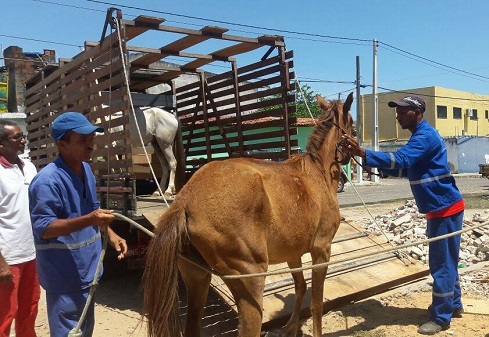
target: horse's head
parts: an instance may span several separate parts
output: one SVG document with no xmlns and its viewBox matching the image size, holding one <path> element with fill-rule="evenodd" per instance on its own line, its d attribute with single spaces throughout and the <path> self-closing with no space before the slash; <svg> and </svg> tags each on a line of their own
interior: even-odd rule
<svg viewBox="0 0 489 337">
<path fill-rule="evenodd" d="M 317 101 L 319 106 L 323 111 L 323 113 L 328 120 L 328 122 L 332 123 L 340 130 L 342 134 L 352 135 L 354 130 L 353 129 L 353 120 L 351 114 L 349 113 L 353 100 L 353 93 L 350 93 L 343 104 L 340 100 L 336 101 L 330 102 L 323 98 L 319 95 L 317 95 Z"/>
<path fill-rule="evenodd" d="M 330 102 L 318 95 L 317 99 L 319 107 L 323 110 L 322 116 L 325 122 L 337 129 L 336 133 L 337 137 L 336 141 L 337 145 L 337 149 L 341 156 L 339 159 L 337 156 L 337 161 L 342 163 L 344 165 L 348 164 L 350 160 L 350 156 L 342 151 L 344 141 L 342 137 L 344 135 L 348 135 L 350 136 L 354 134 L 353 125 L 353 118 L 349 112 L 353 101 L 353 93 L 350 93 L 345 102 L 337 101 Z"/>
</svg>

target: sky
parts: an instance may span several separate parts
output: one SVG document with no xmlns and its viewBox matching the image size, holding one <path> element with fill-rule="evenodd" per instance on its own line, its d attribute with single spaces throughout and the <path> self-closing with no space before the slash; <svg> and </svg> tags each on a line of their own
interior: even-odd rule
<svg viewBox="0 0 489 337">
<path fill-rule="evenodd" d="M 345 98 L 349 92 L 355 91 L 356 69 L 356 57 L 360 57 L 361 94 L 372 94 L 374 71 L 374 40 L 378 40 L 377 57 L 377 84 L 379 92 L 438 86 L 479 94 L 489 94 L 489 31 L 488 26 L 489 0 L 458 1 L 452 0 L 362 0 L 331 1 L 327 0 L 274 1 L 260 0 L 218 0 L 214 1 L 184 0 L 171 1 L 159 0 L 118 1 L 86 0 L 3 0 L 0 27 L 0 46 L 2 50 L 12 45 L 22 47 L 24 52 L 41 52 L 45 49 L 55 49 L 57 58 L 71 58 L 80 52 L 85 41 L 100 41 L 108 7 L 115 7 L 122 10 L 123 18 L 133 20 L 138 14 L 166 18 L 165 25 L 195 29 L 210 25 L 229 29 L 228 34 L 255 38 L 264 34 L 284 36 L 287 50 L 293 50 L 295 71 L 300 82 L 328 99 Z M 141 39 L 132 41 L 131 45 L 159 48 L 167 43 L 161 33 L 156 36 L 143 34 Z M 238 66 L 243 66 L 257 61 L 267 50 L 259 50 L 257 56 L 251 53 L 237 57 Z M 220 73 L 228 70 L 228 66 L 217 64 L 204 70 Z M 168 36 L 170 42 L 175 40 L 175 36 Z M 212 51 L 222 48 L 217 46 Z"/>
</svg>

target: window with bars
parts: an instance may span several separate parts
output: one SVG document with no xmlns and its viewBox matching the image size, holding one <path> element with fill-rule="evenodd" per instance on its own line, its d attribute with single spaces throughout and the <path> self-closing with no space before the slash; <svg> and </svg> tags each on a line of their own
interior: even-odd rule
<svg viewBox="0 0 489 337">
<path fill-rule="evenodd" d="M 453 108 L 453 119 L 462 119 L 462 108 L 454 107 Z"/>
<path fill-rule="evenodd" d="M 437 105 L 437 118 L 442 119 L 447 119 L 447 106 L 443 106 Z"/>
</svg>

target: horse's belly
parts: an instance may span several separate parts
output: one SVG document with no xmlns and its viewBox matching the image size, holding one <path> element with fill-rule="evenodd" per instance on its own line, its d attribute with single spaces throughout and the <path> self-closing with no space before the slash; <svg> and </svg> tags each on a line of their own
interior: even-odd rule
<svg viewBox="0 0 489 337">
<path fill-rule="evenodd" d="M 278 244 L 271 243 L 268 247 L 268 254 L 269 264 L 276 264 L 283 263 L 289 261 L 296 260 L 309 251 L 309 244 L 305 241 L 298 245 L 286 245 L 282 243 L 276 243 Z"/>
</svg>

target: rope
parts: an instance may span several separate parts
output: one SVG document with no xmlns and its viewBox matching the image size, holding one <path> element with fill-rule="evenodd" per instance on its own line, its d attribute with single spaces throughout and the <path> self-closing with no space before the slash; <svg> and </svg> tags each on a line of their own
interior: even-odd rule
<svg viewBox="0 0 489 337">
<path fill-rule="evenodd" d="M 116 218 L 117 219 L 128 222 L 131 225 L 142 231 L 151 237 L 155 237 L 154 233 L 149 230 L 140 224 L 129 218 L 121 214 L 117 213 L 113 213 L 113 214 Z M 180 255 L 179 254 L 180 257 L 196 266 L 205 271 L 209 273 L 217 275 L 215 272 L 210 269 L 205 267 L 190 259 L 184 256 Z"/>
<path fill-rule="evenodd" d="M 165 202 L 166 206 L 169 207 L 169 205 L 164 196 L 164 194 L 154 172 L 149 156 L 145 147 L 144 141 L 142 137 L 138 121 L 137 122 L 136 114 L 133 103 L 131 95 L 126 65 L 124 61 L 124 54 L 122 48 L 122 41 L 120 29 L 119 22 L 118 20 L 114 20 L 116 25 L 119 43 L 119 49 L 123 68 L 124 78 L 125 83 L 127 91 L 129 104 L 130 104 L 131 110 L 134 120 L 140 141 L 153 178 L 156 183 L 159 192 Z"/>
<path fill-rule="evenodd" d="M 386 233 L 382 228 L 380 224 L 378 223 L 373 215 L 370 211 L 366 204 L 351 180 L 349 180 L 349 182 L 355 192 L 371 218 L 373 222 L 384 236 L 389 244 L 393 247 L 394 247 L 394 243 L 390 240 Z M 407 258 L 405 253 L 400 251 L 396 251 L 395 253 L 398 257 L 406 266 L 410 264 Z M 343 171 L 346 174 L 345 170 L 343 166 L 341 166 Z"/>
<path fill-rule="evenodd" d="M 304 102 L 310 116 L 314 124 L 318 124 L 317 123 L 308 105 L 305 94 L 303 91 L 299 81 L 298 76 L 296 76 L 296 81 L 298 85 L 299 91 L 301 92 L 303 99 Z M 294 71 L 297 75 L 297 73 L 294 67 Z"/>
<path fill-rule="evenodd" d="M 84 321 L 89 308 L 90 304 L 93 299 L 94 293 L 98 284 L 98 280 L 99 276 L 103 263 L 107 246 L 108 240 L 108 229 L 105 229 L 103 237 L 103 246 L 98 263 L 96 269 L 92 283 L 90 285 L 90 290 L 83 310 L 79 320 L 76 326 L 68 333 L 68 337 L 82 337 L 82 333 L 81 328 L 82 324 Z"/>
<path fill-rule="evenodd" d="M 330 265 L 341 263 L 382 254 L 389 252 L 395 252 L 398 250 L 436 241 L 461 234 L 475 229 L 489 225 L 489 221 L 487 221 L 478 225 L 451 233 L 411 243 L 393 247 L 387 249 L 379 252 L 369 253 L 359 255 L 352 258 L 346 258 L 334 261 L 327 262 L 299 268 L 289 268 L 282 270 L 270 271 L 266 272 L 234 275 L 223 275 L 203 266 L 188 258 L 179 254 L 180 257 L 207 272 L 220 277 L 223 279 L 236 279 L 258 277 L 277 275 L 300 272 L 307 270 L 311 270 L 326 267 Z M 154 238 L 154 233 L 148 230 L 138 223 L 118 213 L 113 213 L 117 219 L 126 221 L 137 228 L 142 230 L 147 234 Z"/>
<path fill-rule="evenodd" d="M 233 275 L 223 275 L 215 274 L 224 279 L 236 279 L 243 278 L 260 277 L 274 275 L 278 275 L 286 273 L 291 273 L 300 272 L 306 270 L 311 270 L 325 267 L 330 265 L 337 264 L 349 261 L 372 256 L 378 255 L 381 253 L 391 252 L 396 250 L 410 247 L 425 243 L 428 243 L 440 240 L 457 235 L 459 235 L 465 232 L 482 227 L 489 225 L 489 221 L 469 228 L 429 239 L 424 240 L 408 244 L 398 246 L 387 249 L 381 252 L 361 254 L 361 255 L 351 258 L 346 258 L 335 261 L 333 261 L 312 265 L 307 267 L 295 268 L 288 269 L 287 271 L 275 271 L 251 274 Z"/>
</svg>

